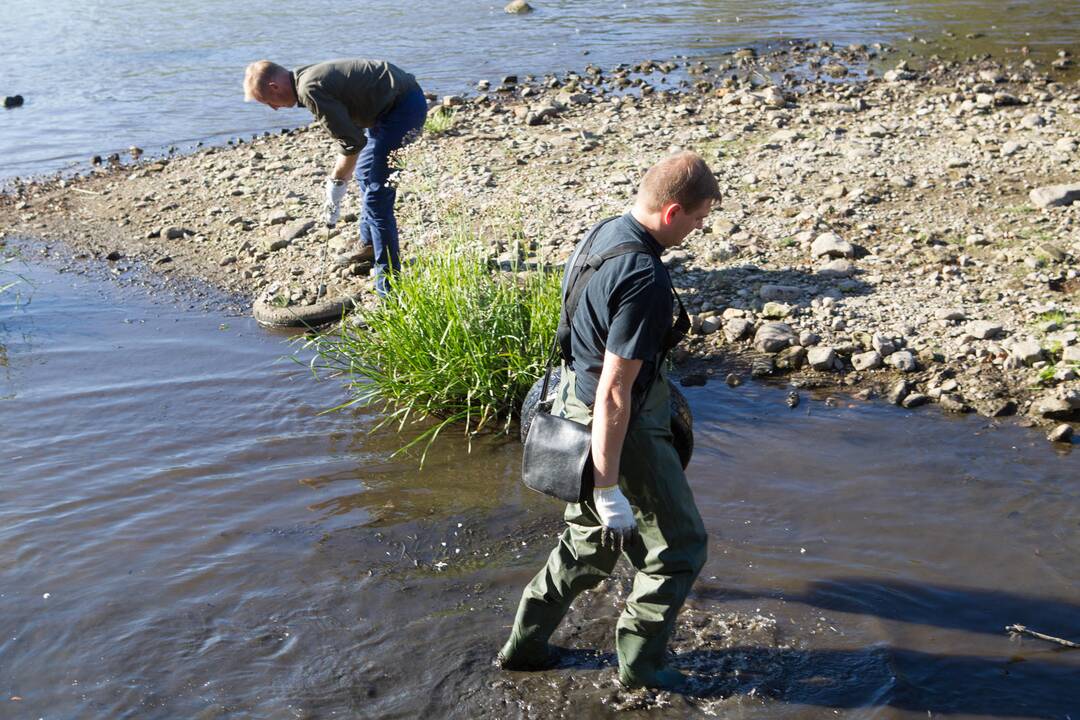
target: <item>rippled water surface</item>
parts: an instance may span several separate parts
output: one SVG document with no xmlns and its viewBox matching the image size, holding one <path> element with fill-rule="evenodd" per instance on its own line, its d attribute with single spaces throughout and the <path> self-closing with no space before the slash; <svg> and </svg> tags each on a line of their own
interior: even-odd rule
<svg viewBox="0 0 1080 720">
<path fill-rule="evenodd" d="M 43 267 L 31 267 L 29 305 L 0 295 L 0 396 L 0 718 L 333 717 L 558 717 L 543 709 L 566 701 L 565 680 L 612 672 L 585 666 L 527 679 L 532 710 L 510 701 L 489 661 L 508 628 L 521 587 L 542 561 L 559 526 L 557 505 L 522 490 L 518 480 L 520 445 L 482 441 L 469 456 L 456 438 L 438 444 L 423 471 L 410 459 L 389 458 L 401 438 L 389 431 L 369 433 L 375 417 L 365 413 L 319 414 L 344 398 L 337 382 L 315 382 L 303 365 L 284 358 L 291 348 L 247 319 L 203 309 L 186 298 Z M 1015 623 L 1080 641 L 1080 454 L 1053 451 L 1039 433 L 974 418 L 949 419 L 932 410 L 908 412 L 872 403 L 828 407 L 817 398 L 788 411 L 782 389 L 712 383 L 686 391 L 696 414 L 697 452 L 688 473 L 711 537 L 710 559 L 690 603 L 709 614 L 740 612 L 773 616 L 783 646 L 742 648 L 775 659 L 783 679 L 763 701 L 750 675 L 738 680 L 728 706 L 735 717 L 819 717 L 1078 717 L 1080 657 L 1038 641 L 1010 641 L 1004 625 Z M 608 651 L 618 591 L 589 610 L 588 635 L 567 641 Z M 609 717 L 608 690 L 586 689 L 572 696 L 583 717 Z M 619 717 L 659 717 L 661 712 L 638 710 Z"/>
<path fill-rule="evenodd" d="M 26 106 L 0 113 L 0 178 L 43 173 L 136 145 L 152 151 L 309 122 L 304 110 L 272 111 L 242 102 L 241 79 L 244 65 L 264 56 L 290 66 L 341 56 L 385 57 L 414 72 L 426 89 L 440 93 L 466 91 L 481 77 L 496 81 L 504 73 L 539 73 L 577 69 L 590 62 L 603 66 L 678 55 L 713 56 L 736 47 L 800 38 L 841 42 L 899 42 L 913 34 L 939 40 L 948 31 L 957 52 L 1005 52 L 1027 46 L 1046 59 L 1060 48 L 1075 48 L 1080 25 L 1080 3 L 1043 0 L 986 3 L 981 0 L 856 0 L 833 2 L 822 0 L 658 0 L 654 2 L 536 0 L 537 12 L 521 17 L 504 14 L 501 2 L 367 0 L 354 3 L 302 0 L 263 7 L 236 0 L 190 2 L 73 0 L 6 0 L 0 6 L 0 95 L 23 94 Z"/>
</svg>

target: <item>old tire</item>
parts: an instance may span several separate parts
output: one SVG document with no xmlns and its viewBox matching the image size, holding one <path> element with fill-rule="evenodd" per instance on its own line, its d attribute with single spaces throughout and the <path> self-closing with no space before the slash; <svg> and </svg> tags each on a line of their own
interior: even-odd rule
<svg viewBox="0 0 1080 720">
<path fill-rule="evenodd" d="M 253 304 L 253 316 L 258 323 L 266 327 L 313 327 L 341 320 L 343 316 L 356 307 L 364 296 L 362 292 L 309 306 L 299 306 L 277 307 L 260 300 Z"/>
<path fill-rule="evenodd" d="M 670 394 L 671 424 L 674 445 L 679 455 L 681 463 L 684 469 L 688 466 L 693 452 L 693 419 L 691 410 L 684 396 L 676 385 L 668 379 L 668 386 Z M 542 376 L 534 384 L 523 401 L 520 413 L 520 438 L 524 444 L 528 431 L 539 404 L 543 381 Z M 553 401 L 560 377 L 560 368 L 552 368 L 552 374 L 548 390 L 548 404 Z"/>
</svg>

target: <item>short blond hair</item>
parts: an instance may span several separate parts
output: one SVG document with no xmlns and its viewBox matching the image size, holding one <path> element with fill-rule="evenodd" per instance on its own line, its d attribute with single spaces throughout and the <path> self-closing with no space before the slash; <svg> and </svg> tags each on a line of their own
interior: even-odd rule
<svg viewBox="0 0 1080 720">
<path fill-rule="evenodd" d="M 249 64 L 246 68 L 244 80 L 244 101 L 260 101 L 266 94 L 269 82 L 282 73 L 287 72 L 286 68 L 267 60 L 259 60 Z"/>
<path fill-rule="evenodd" d="M 682 151 L 661 160 L 650 168 L 642 180 L 638 190 L 638 200 L 651 211 L 657 211 L 674 201 L 689 211 L 695 210 L 706 200 L 720 201 L 722 196 L 717 180 L 701 156 L 691 151 Z"/>
</svg>

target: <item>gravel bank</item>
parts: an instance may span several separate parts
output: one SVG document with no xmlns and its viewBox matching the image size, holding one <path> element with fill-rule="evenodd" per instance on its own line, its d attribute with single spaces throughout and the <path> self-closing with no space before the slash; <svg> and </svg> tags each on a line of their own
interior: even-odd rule
<svg viewBox="0 0 1080 720">
<path fill-rule="evenodd" d="M 666 256 L 695 323 L 679 370 L 689 384 L 729 373 L 780 376 L 802 386 L 846 387 L 911 407 L 932 402 L 951 412 L 976 411 L 994 417 L 1019 413 L 1046 425 L 1080 420 L 1080 282 L 1076 263 L 1080 246 L 1080 86 L 1060 69 L 982 60 L 959 64 L 927 60 L 895 63 L 883 48 L 835 48 L 823 42 L 766 53 L 738 50 L 721 66 L 651 62 L 611 69 L 592 68 L 551 78 L 480 82 L 475 95 L 434 100 L 453 117 L 403 153 L 398 210 L 406 259 L 469 224 L 498 258 L 559 263 L 594 220 L 626 209 L 642 171 L 671 149 L 691 148 L 707 156 L 727 196 L 706 229 Z M 271 305 L 304 307 L 370 288 L 369 265 L 356 254 L 354 221 L 328 233 L 317 223 L 322 184 L 334 149 L 319 128 L 302 128 L 183 156 L 103 166 L 79 178 L 20 183 L 0 199 L 0 228 L 6 234 L 61 242 L 123 268 L 134 264 L 191 277 Z M 344 211 L 355 221 L 356 197 L 352 192 Z"/>
</svg>

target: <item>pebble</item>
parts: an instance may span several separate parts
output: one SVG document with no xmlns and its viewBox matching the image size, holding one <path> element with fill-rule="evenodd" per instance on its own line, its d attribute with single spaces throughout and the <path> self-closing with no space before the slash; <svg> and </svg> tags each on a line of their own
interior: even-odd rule
<svg viewBox="0 0 1080 720">
<path fill-rule="evenodd" d="M 830 257 L 849 258 L 854 257 L 855 253 L 854 248 L 850 243 L 842 239 L 837 234 L 828 232 L 820 235 L 814 240 L 811 249 L 812 256 L 816 258 L 821 257 Z"/>
<path fill-rule="evenodd" d="M 726 384 L 730 387 L 734 388 L 740 386 L 742 382 L 741 378 L 737 375 L 733 373 L 729 373 L 725 379 Z"/>
<path fill-rule="evenodd" d="M 823 346 L 809 348 L 807 356 L 808 364 L 814 369 L 820 371 L 826 371 L 834 369 L 837 359 L 837 355 L 835 349 L 831 347 Z"/>
<path fill-rule="evenodd" d="M 909 373 L 914 372 L 919 368 L 915 358 L 911 352 L 906 350 L 900 350 L 889 355 L 886 359 L 886 363 L 896 369 L 902 372 Z"/>
<path fill-rule="evenodd" d="M 1002 334 L 1003 328 L 1000 324 L 988 321 L 975 321 L 967 325 L 966 329 L 969 334 L 977 339 L 985 340 L 996 338 Z"/>
<path fill-rule="evenodd" d="M 930 402 L 931 398 L 927 395 L 915 392 L 912 392 L 905 397 L 901 402 L 902 407 L 909 409 L 924 405 Z"/>
<path fill-rule="evenodd" d="M 1044 208 L 1070 205 L 1080 198 L 1080 183 L 1073 183 L 1035 188 L 1029 192 L 1030 201 L 1037 207 Z"/>
<path fill-rule="evenodd" d="M 532 12 L 534 8 L 529 3 L 524 0 L 513 0 L 504 7 L 504 12 L 511 14 L 524 14 Z"/>
<path fill-rule="evenodd" d="M 876 351 L 869 351 L 852 355 L 851 360 L 852 364 L 855 369 L 860 371 L 876 369 L 881 367 L 883 360 L 881 355 Z"/>
</svg>

